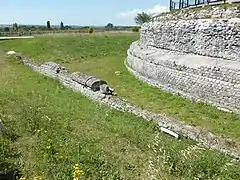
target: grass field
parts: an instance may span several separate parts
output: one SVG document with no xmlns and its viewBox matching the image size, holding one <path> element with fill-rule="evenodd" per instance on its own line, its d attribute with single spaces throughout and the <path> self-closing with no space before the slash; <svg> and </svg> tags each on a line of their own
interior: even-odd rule
<svg viewBox="0 0 240 180">
<path fill-rule="evenodd" d="M 5 50 L 16 50 L 34 59 L 36 62 L 41 63 L 47 61 L 53 61 L 61 63 L 72 71 L 79 71 L 94 75 L 104 79 L 115 89 L 120 96 L 128 100 L 132 103 L 140 107 L 156 112 L 165 113 L 168 115 L 176 117 L 193 125 L 196 125 L 222 136 L 239 139 L 240 137 L 240 118 L 234 115 L 220 111 L 213 107 L 205 105 L 201 103 L 192 103 L 189 101 L 164 92 L 140 82 L 127 72 L 123 62 L 126 57 L 126 51 L 131 42 L 138 39 L 138 35 L 134 34 L 135 35 L 121 36 L 90 36 L 68 37 L 58 37 L 40 38 L 28 40 L 10 41 L 2 44 L 2 48 Z M 121 75 L 117 76 L 115 75 L 115 71 L 120 71 Z"/>
<path fill-rule="evenodd" d="M 18 60 L 6 58 L 3 52 L 7 50 L 16 50 L 34 59 L 34 62 L 53 61 L 62 63 L 73 71 L 77 70 L 98 76 L 107 80 L 120 96 L 139 106 L 158 112 L 163 112 L 180 118 L 185 121 L 197 124 L 202 127 L 223 135 L 235 138 L 239 137 L 238 127 L 240 122 L 235 116 L 218 111 L 214 108 L 199 104 L 195 104 L 148 86 L 138 81 L 125 70 L 123 63 L 127 49 L 131 42 L 137 39 L 137 35 L 130 36 L 109 36 L 53 37 L 23 40 L 7 41 L 0 43 L 0 115 L 6 127 L 12 132 L 0 137 L 0 171 L 5 170 L 9 171 L 18 170 L 30 179 L 34 176 L 39 176 L 43 179 L 73 179 L 73 165 L 78 163 L 84 172 L 82 179 L 129 179 L 133 180 L 147 179 L 151 176 L 160 179 L 237 179 L 240 175 L 240 164 L 230 163 L 229 158 L 217 152 L 199 148 L 194 142 L 185 139 L 177 140 L 160 133 L 154 125 L 130 114 L 116 111 L 88 100 L 80 94 L 72 92 L 62 87 L 58 82 L 40 75 L 23 66 Z M 116 70 L 122 73 L 118 76 L 114 75 Z"/>
</svg>

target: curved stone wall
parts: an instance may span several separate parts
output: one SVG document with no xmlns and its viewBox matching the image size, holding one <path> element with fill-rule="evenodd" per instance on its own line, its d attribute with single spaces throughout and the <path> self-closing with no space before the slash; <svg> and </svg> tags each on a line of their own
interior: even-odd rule
<svg viewBox="0 0 240 180">
<path fill-rule="evenodd" d="M 142 26 L 141 31 L 140 41 L 142 44 L 159 48 L 182 52 L 188 53 L 192 53 L 200 55 L 207 56 L 222 58 L 233 60 L 240 61 L 240 18 L 234 18 L 230 19 L 201 19 L 195 20 L 159 21 L 155 21 L 147 23 Z"/>
<path fill-rule="evenodd" d="M 236 67 L 240 67 L 240 62 L 219 59 L 175 52 L 156 48 L 143 45 L 141 42 L 134 42 L 129 49 L 126 64 L 136 75 L 142 76 L 148 79 L 148 83 L 161 88 L 167 91 L 175 93 L 193 100 L 203 101 L 222 108 L 228 109 L 237 113 L 240 113 L 240 70 Z"/>
<path fill-rule="evenodd" d="M 192 9 L 180 11 L 155 17 L 152 22 L 142 24 L 139 41 L 133 43 L 129 49 L 126 64 L 127 68 L 135 75 L 149 84 L 156 86 L 166 91 L 179 94 L 192 100 L 202 101 L 218 107 L 223 110 L 232 111 L 240 114 L 240 17 L 240 6 L 236 5 L 235 7 L 209 7 L 201 9 Z"/>
</svg>

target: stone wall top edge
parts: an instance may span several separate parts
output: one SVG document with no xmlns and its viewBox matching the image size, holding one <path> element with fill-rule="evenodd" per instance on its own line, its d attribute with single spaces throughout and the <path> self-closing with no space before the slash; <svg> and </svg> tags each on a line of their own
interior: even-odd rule
<svg viewBox="0 0 240 180">
<path fill-rule="evenodd" d="M 128 58 L 136 58 L 141 60 L 145 62 L 153 64 L 157 66 L 162 66 L 178 72 L 179 73 L 186 73 L 186 70 L 196 70 L 199 74 L 199 72 L 220 73 L 224 73 L 222 72 L 229 73 L 231 72 L 233 76 L 234 75 L 238 76 L 240 75 L 238 72 L 239 69 L 231 69 L 233 68 L 215 66 L 204 65 L 197 67 L 192 67 L 185 64 L 182 64 L 177 61 L 172 60 L 168 60 L 160 62 L 157 62 L 153 61 L 147 57 L 143 58 L 140 56 L 139 56 L 129 53 L 128 56 Z M 190 73 L 194 74 L 193 72 Z M 237 88 L 240 88 L 240 84 L 239 87 Z"/>
<path fill-rule="evenodd" d="M 158 48 L 141 45 L 138 41 L 134 41 L 136 42 L 133 42 L 128 50 L 128 54 L 131 55 L 147 60 L 152 59 L 151 61 L 156 63 L 156 59 L 153 59 L 158 55 L 162 55 L 162 58 L 158 59 L 158 61 L 164 62 L 175 63 L 178 65 L 182 65 L 187 67 L 190 68 L 196 68 L 194 69 L 201 68 L 209 68 L 218 67 L 222 69 L 232 70 L 235 71 L 239 71 L 240 69 L 240 62 L 219 58 L 214 58 L 203 56 L 193 54 L 185 53 L 180 53 L 173 51 L 165 49 L 160 49 Z M 189 65 L 193 63 L 188 62 L 183 58 L 186 57 L 189 59 L 192 57 L 203 58 L 205 61 L 202 65 L 200 62 L 199 65 L 195 65 L 192 67 Z M 148 53 L 143 53 L 149 51 L 150 53 L 149 49 L 156 52 L 150 54 Z M 209 60 L 209 64 L 205 62 Z M 163 57 L 165 56 L 169 57 L 167 58 Z M 184 60 L 183 61 L 183 62 L 180 61 Z"/>
<path fill-rule="evenodd" d="M 170 23 L 168 24 L 173 23 L 214 23 L 218 22 L 221 23 L 234 24 L 232 23 L 236 24 L 240 24 L 240 18 L 236 18 L 236 17 L 234 18 L 227 18 L 211 19 L 180 19 L 176 20 L 160 21 L 153 21 L 145 23 L 142 26 L 142 28 L 146 27 L 150 25 L 150 26 L 154 24 L 161 24 L 165 23 L 163 24 Z"/>
<path fill-rule="evenodd" d="M 155 16 L 153 19 L 157 21 L 165 20 L 178 19 L 194 19 L 203 18 L 207 19 L 212 18 L 223 18 L 221 17 L 227 18 L 240 17 L 240 5 L 239 3 L 232 6 L 224 6 L 226 7 L 220 6 L 207 6 L 200 8 L 196 8 L 184 9 L 170 12 L 162 14 L 163 15 Z"/>
</svg>

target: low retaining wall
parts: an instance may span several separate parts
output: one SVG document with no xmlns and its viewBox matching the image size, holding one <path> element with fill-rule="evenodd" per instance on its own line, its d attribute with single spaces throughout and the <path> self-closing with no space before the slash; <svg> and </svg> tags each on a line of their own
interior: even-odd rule
<svg viewBox="0 0 240 180">
<path fill-rule="evenodd" d="M 240 67 L 240 62 L 237 62 L 198 56 L 194 55 L 190 55 L 144 46 L 137 42 L 134 42 L 128 51 L 127 64 L 130 69 L 136 72 L 148 79 L 148 83 L 173 93 L 176 93 L 189 99 L 197 101 L 202 101 L 221 108 L 227 109 L 236 113 L 240 114 Z"/>
<path fill-rule="evenodd" d="M 166 115 L 153 113 L 149 111 L 143 110 L 132 105 L 125 101 L 124 101 L 117 97 L 108 95 L 104 96 L 100 91 L 94 92 L 90 88 L 82 86 L 82 85 L 72 80 L 69 73 L 65 72 L 57 74 L 54 69 L 34 65 L 26 58 L 21 59 L 25 65 L 30 67 L 35 71 L 40 73 L 44 75 L 60 81 L 64 86 L 73 90 L 73 91 L 80 92 L 85 96 L 91 99 L 100 103 L 121 111 L 125 112 L 129 112 L 144 119 L 148 121 L 153 121 L 157 123 L 161 127 L 165 127 L 180 134 L 182 136 L 195 140 L 206 147 L 213 149 L 218 150 L 229 155 L 234 158 L 240 158 L 240 142 L 229 139 L 225 139 L 217 136 L 211 133 L 193 126 L 191 126 L 185 123 L 172 118 L 164 116 Z M 230 147 L 228 145 L 230 141 L 234 145 Z"/>
</svg>

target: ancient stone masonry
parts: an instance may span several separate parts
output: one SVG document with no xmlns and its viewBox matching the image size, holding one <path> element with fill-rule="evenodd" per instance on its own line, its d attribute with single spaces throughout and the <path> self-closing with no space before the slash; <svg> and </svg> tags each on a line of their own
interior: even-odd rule
<svg viewBox="0 0 240 180">
<path fill-rule="evenodd" d="M 107 87 L 107 85 L 106 81 L 101 80 L 93 76 L 91 76 L 78 72 L 74 72 L 73 74 L 72 72 L 71 79 L 81 84 L 86 87 L 90 87 L 94 92 L 99 91 L 103 93 L 104 94 L 106 94 L 110 91 L 106 88 L 104 89 L 106 90 L 103 90 L 105 86 L 106 87 Z"/>
<path fill-rule="evenodd" d="M 173 14 L 169 14 L 155 17 L 153 21 L 142 25 L 141 30 L 140 39 L 132 44 L 128 51 L 128 56 L 126 60 L 126 67 L 139 78 L 150 84 L 172 93 L 177 94 L 192 100 L 205 102 L 215 106 L 222 110 L 232 111 L 240 115 L 240 17 L 239 7 L 219 8 L 212 7 L 210 8 L 195 11 L 189 10 L 179 11 Z M 197 19 L 193 17 L 199 17 L 203 19 Z"/>
<path fill-rule="evenodd" d="M 230 110 L 240 114 L 240 70 L 236 67 L 240 67 L 240 62 L 216 59 L 205 57 L 200 57 L 195 55 L 191 55 L 164 50 L 161 50 L 156 48 L 144 46 L 135 41 L 128 51 L 128 56 L 126 64 L 131 70 L 147 78 L 148 79 L 148 83 L 173 93 L 181 95 L 195 101 L 201 101 L 209 103 L 215 106 Z"/>
<path fill-rule="evenodd" d="M 50 71 L 48 70 L 55 72 L 56 74 L 60 74 L 59 77 L 63 72 L 65 76 L 66 76 L 73 81 L 74 81 L 82 85 L 87 88 L 91 88 L 90 89 L 95 92 L 99 90 L 101 94 L 115 95 L 115 92 L 114 94 L 113 89 L 109 88 L 106 81 L 99 79 L 93 76 L 88 75 L 83 73 L 77 72 L 75 72 L 71 74 L 69 74 L 65 67 L 63 67 L 59 64 L 52 62 L 46 62 L 39 67 L 48 71 Z"/>
<path fill-rule="evenodd" d="M 234 158 L 239 159 L 240 157 L 240 142 L 235 140 L 221 138 L 211 133 L 197 127 L 192 126 L 180 121 L 173 118 L 166 117 L 165 115 L 153 113 L 149 111 L 143 110 L 139 108 L 132 105 L 126 101 L 122 100 L 116 96 L 112 96 L 111 94 L 102 94 L 101 89 L 96 91 L 89 86 L 86 86 L 76 81 L 77 79 L 73 80 L 73 76 L 80 75 L 84 75 L 80 73 L 74 73 L 70 74 L 67 70 L 60 65 L 52 62 L 45 63 L 40 66 L 35 65 L 28 60 L 28 59 L 23 57 L 21 59 L 25 65 L 30 67 L 35 71 L 52 78 L 57 80 L 66 87 L 72 89 L 73 91 L 80 92 L 85 96 L 93 100 L 111 107 L 118 110 L 125 112 L 129 112 L 134 114 L 148 121 L 152 120 L 157 123 L 160 127 L 164 127 L 168 129 L 176 132 L 182 136 L 188 138 L 198 141 L 200 144 L 212 149 L 218 150 L 229 155 Z M 102 81 L 104 86 L 107 87 L 105 81 Z M 229 143 L 235 144 L 232 146 L 228 146 Z M 57 69 L 60 69 L 60 71 L 56 72 Z M 87 75 L 82 79 L 86 79 Z"/>
<path fill-rule="evenodd" d="M 144 24 L 141 29 L 141 34 L 140 43 L 144 45 L 181 52 L 190 53 L 206 56 L 222 58 L 231 60 L 240 61 L 240 19 L 236 18 L 232 19 L 210 19 L 188 20 L 166 21 L 155 21 L 148 23 Z"/>
<path fill-rule="evenodd" d="M 157 21 L 163 21 L 182 20 L 203 19 L 215 19 L 224 18 L 222 19 L 231 18 L 239 18 L 240 16 L 240 6 L 225 7 L 217 6 L 206 6 L 205 8 L 195 9 L 184 9 L 174 12 L 169 13 L 164 15 L 157 16 L 152 20 Z"/>
</svg>

